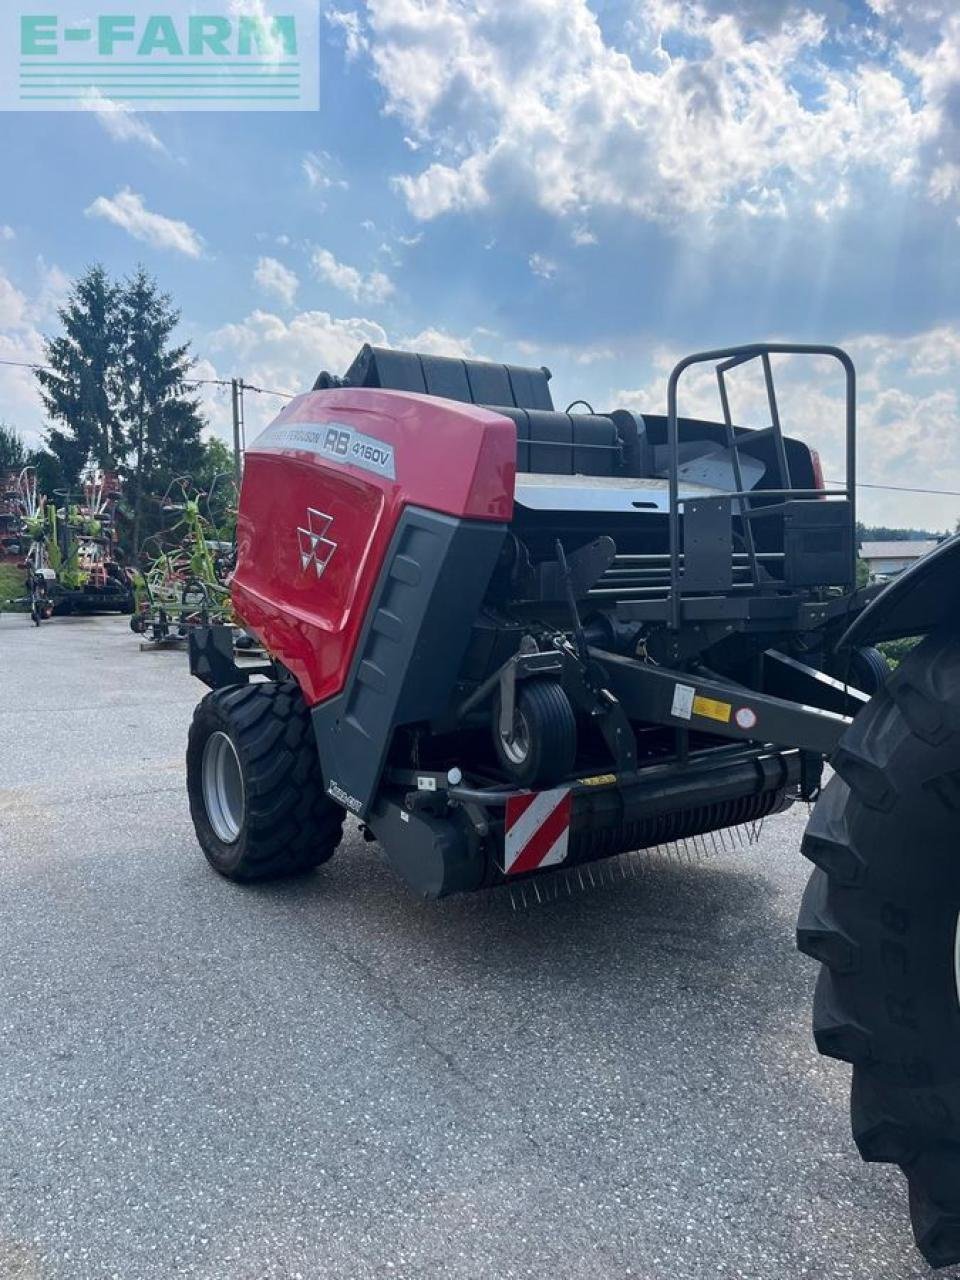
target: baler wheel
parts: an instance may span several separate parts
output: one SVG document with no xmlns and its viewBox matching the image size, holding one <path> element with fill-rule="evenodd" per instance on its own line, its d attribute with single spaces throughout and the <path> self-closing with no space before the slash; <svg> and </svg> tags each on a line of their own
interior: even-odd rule
<svg viewBox="0 0 960 1280">
<path fill-rule="evenodd" d="M 187 780 L 191 814 L 202 850 L 214 869 L 229 879 L 245 882 L 301 873 L 331 859 L 341 840 L 344 811 L 326 796 L 309 713 L 296 684 L 266 682 L 217 690 L 207 695 L 196 708 L 188 739 Z"/>
<path fill-rule="evenodd" d="M 500 697 L 495 697 L 493 711 L 493 736 L 499 764 L 515 783 L 528 788 L 548 786 L 569 776 L 575 765 L 577 742 L 576 720 L 568 697 L 559 684 L 549 679 L 531 679 L 518 683 L 512 733 L 504 736 L 500 731 Z"/>
<path fill-rule="evenodd" d="M 819 1052 L 853 1064 L 852 1119 L 854 1136 L 864 1160 L 899 1164 L 908 1179 L 911 1217 L 919 1249 L 934 1267 L 960 1263 L 960 637 L 938 633 L 914 649 L 848 729 L 832 761 L 836 771 L 814 811 L 803 842 L 804 853 L 816 865 L 803 900 L 798 931 L 799 948 L 821 962 L 814 1009 L 814 1033 Z"/>
</svg>

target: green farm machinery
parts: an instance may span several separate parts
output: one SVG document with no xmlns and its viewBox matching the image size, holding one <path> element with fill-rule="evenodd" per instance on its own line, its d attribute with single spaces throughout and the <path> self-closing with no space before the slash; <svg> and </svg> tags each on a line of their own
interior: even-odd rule
<svg viewBox="0 0 960 1280">
<path fill-rule="evenodd" d="M 161 518 L 173 522 L 146 541 L 141 556 L 142 567 L 135 579 L 136 605 L 130 621 L 131 630 L 158 645 L 176 643 L 188 635 L 190 628 L 198 625 L 227 624 L 233 619 L 227 582 L 234 565 L 235 550 L 231 532 L 236 504 L 236 487 L 232 477 L 216 476 L 207 494 L 200 491 L 188 475 L 173 480 L 160 502 Z"/>
<path fill-rule="evenodd" d="M 35 626 L 55 616 L 132 612 L 133 590 L 130 577 L 120 558 L 115 510 L 120 495 L 116 478 L 108 473 L 90 471 L 76 489 L 55 490 L 52 501 L 40 492 L 36 470 L 30 466 L 19 472 L 13 488 L 5 496 L 6 511 L 20 524 L 17 537 L 8 534 L 6 545 L 22 556 L 26 595 L 17 602 L 27 606 Z"/>
</svg>

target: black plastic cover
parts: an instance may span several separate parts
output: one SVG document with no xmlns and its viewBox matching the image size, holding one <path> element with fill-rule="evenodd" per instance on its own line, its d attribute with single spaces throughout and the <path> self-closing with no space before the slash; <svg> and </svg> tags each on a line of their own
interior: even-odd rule
<svg viewBox="0 0 960 1280">
<path fill-rule="evenodd" d="M 330 794 L 351 811 L 364 816 L 375 795 L 395 728 L 437 718 L 447 713 L 475 621 L 505 538 L 506 526 L 491 522 L 464 520 L 410 506 L 401 517 L 383 565 L 344 691 L 313 709 L 312 714 L 325 783 Z"/>
<path fill-rule="evenodd" d="M 365 344 L 342 379 L 343 386 L 388 389 L 429 394 L 467 403 L 552 411 L 553 404 L 549 389 L 550 371 L 544 367 L 532 368 L 406 352 Z"/>
<path fill-rule="evenodd" d="M 792 500 L 783 504 L 785 570 L 784 577 L 787 585 L 795 587 L 828 585 L 835 586 L 853 586 L 852 577 L 854 526 L 849 502 L 844 500 L 818 501 Z"/>
</svg>

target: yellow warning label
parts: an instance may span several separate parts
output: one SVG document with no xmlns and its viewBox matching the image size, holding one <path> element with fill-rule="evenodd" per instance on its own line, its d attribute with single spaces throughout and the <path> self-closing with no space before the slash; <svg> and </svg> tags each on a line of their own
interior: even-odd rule
<svg viewBox="0 0 960 1280">
<path fill-rule="evenodd" d="M 600 786 L 612 784 L 616 782 L 616 774 L 603 774 L 579 779 L 580 784 L 588 786 Z"/>
<path fill-rule="evenodd" d="M 724 701 L 716 700 L 697 695 L 693 698 L 692 709 L 693 713 L 702 717 L 726 723 L 731 719 L 732 704 Z"/>
</svg>

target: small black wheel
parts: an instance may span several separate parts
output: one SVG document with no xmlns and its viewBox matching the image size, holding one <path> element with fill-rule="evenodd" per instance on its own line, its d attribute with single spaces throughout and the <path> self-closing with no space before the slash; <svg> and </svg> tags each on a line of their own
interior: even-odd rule
<svg viewBox="0 0 960 1280">
<path fill-rule="evenodd" d="M 841 655 L 835 678 L 846 680 L 856 688 L 872 697 L 883 687 L 890 673 L 891 669 L 885 657 L 876 647 L 863 647 L 854 649 L 849 655 Z"/>
<path fill-rule="evenodd" d="M 268 682 L 221 689 L 208 694 L 197 707 L 190 730 L 187 753 L 187 782 L 191 814 L 201 848 L 214 869 L 231 880 L 246 882 L 301 873 L 331 859 L 341 840 L 345 811 L 326 796 L 308 709 L 296 684 Z"/>
<path fill-rule="evenodd" d="M 574 769 L 577 745 L 576 721 L 570 701 L 561 686 L 552 680 L 538 678 L 519 682 L 517 686 L 512 731 L 506 735 L 500 732 L 500 696 L 498 691 L 493 708 L 493 735 L 495 749 L 500 765 L 513 782 L 528 788 L 548 786 L 567 777 Z"/>
<path fill-rule="evenodd" d="M 135 634 L 143 634 L 145 627 L 145 621 L 144 616 L 138 613 L 134 613 L 130 616 L 129 623 L 131 631 Z"/>
</svg>

